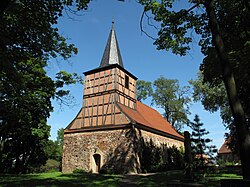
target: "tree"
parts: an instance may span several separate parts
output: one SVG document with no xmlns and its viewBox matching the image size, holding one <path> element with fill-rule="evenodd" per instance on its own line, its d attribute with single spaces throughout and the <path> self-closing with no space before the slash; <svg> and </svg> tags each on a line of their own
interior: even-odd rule
<svg viewBox="0 0 250 187">
<path fill-rule="evenodd" d="M 64 135 L 64 130 L 65 129 L 61 128 L 57 131 L 57 138 L 56 142 L 58 146 L 59 159 L 58 160 L 60 163 L 60 167 L 62 163 L 63 149 Z"/>
<path fill-rule="evenodd" d="M 208 143 L 212 142 L 212 140 L 208 138 L 204 138 L 204 136 L 209 134 L 209 133 L 205 128 L 201 128 L 203 127 L 203 123 L 200 123 L 200 120 L 198 115 L 195 115 L 194 122 L 190 122 L 189 125 L 189 126 L 192 130 L 191 139 L 192 145 L 191 143 L 192 151 L 192 152 L 194 156 L 194 170 L 201 170 L 204 176 L 205 170 L 205 166 L 212 158 L 213 160 L 213 154 L 217 152 L 217 150 L 215 146 L 213 145 L 208 145 Z"/>
<path fill-rule="evenodd" d="M 52 159 L 57 161 L 60 162 L 61 157 L 60 150 L 59 146 L 57 142 L 52 140 L 48 140 L 47 144 L 45 148 L 45 152 L 47 157 L 49 158 L 47 159 Z"/>
<path fill-rule="evenodd" d="M 63 136 L 64 130 L 65 129 L 61 128 L 57 131 L 57 139 L 55 141 L 51 140 L 48 141 L 46 148 L 46 152 L 47 156 L 49 159 L 53 159 L 59 162 L 61 162 L 62 158 L 62 152 L 63 140 Z"/>
<path fill-rule="evenodd" d="M 139 101 L 147 99 L 150 95 L 151 96 L 153 91 L 151 82 L 147 82 L 143 80 L 137 80 L 136 85 L 136 92 L 137 90 L 136 95 L 138 101 Z"/>
<path fill-rule="evenodd" d="M 54 91 L 53 81 L 48 77 L 47 77 L 43 68 L 44 63 L 35 60 L 29 60 L 30 61 L 16 63 L 15 68 L 19 70 L 15 72 L 15 75 L 10 76 L 6 76 L 7 73 L 1 71 L 1 83 L 0 87 L 1 91 L 1 109 L 0 107 L 2 121 L 0 135 L 3 147 L 1 151 L 0 163 L 1 167 L 0 168 L 1 172 L 23 172 L 28 171 L 33 167 L 39 166 L 39 164 L 43 164 L 46 160 L 44 152 L 44 147 L 49 135 L 50 128 L 46 123 L 46 118 L 52 109 L 50 99 Z"/>
<path fill-rule="evenodd" d="M 184 131 L 184 146 L 185 152 L 184 156 L 185 168 L 185 179 L 188 180 L 192 181 L 194 177 L 193 166 L 192 168 L 193 164 L 193 159 L 191 149 L 191 144 L 190 133 L 188 131 Z"/>
<path fill-rule="evenodd" d="M 244 110 L 246 118 L 248 119 L 250 115 L 249 106 L 250 101 L 249 92 L 250 90 L 249 85 L 250 76 L 248 72 L 250 71 L 250 66 L 248 62 L 250 61 L 250 56 L 248 52 L 250 50 L 249 39 L 249 30 L 250 26 L 249 22 L 250 14 L 246 12 L 248 6 L 246 0 L 243 4 L 241 1 L 222 1 L 222 3 L 217 2 L 217 8 L 219 11 L 218 18 L 220 25 L 221 32 L 223 33 L 224 42 L 227 47 L 226 52 L 233 70 L 234 75 L 238 90 L 238 95 Z M 237 136 L 232 113 L 229 109 L 229 103 L 226 97 L 226 92 L 225 87 L 223 84 L 220 72 L 220 67 L 217 65 L 219 60 L 214 47 L 207 49 L 207 55 L 200 66 L 200 69 L 203 75 L 199 75 L 196 81 L 193 81 L 195 90 L 194 94 L 197 95 L 203 104 L 206 110 L 213 111 L 220 109 L 222 119 L 227 128 L 230 129 L 230 133 L 226 135 L 230 146 L 232 150 L 237 151 Z M 211 91 L 207 90 L 220 93 L 218 97 L 216 94 L 211 95 Z M 207 92 L 203 89 L 201 89 L 206 87 Z M 206 101 L 210 100 L 210 102 Z"/>
<path fill-rule="evenodd" d="M 48 159 L 52 159 L 57 161 L 58 163 L 59 161 L 59 168 L 61 171 L 62 163 L 63 146 L 64 133 L 64 129 L 62 128 L 60 128 L 57 132 L 57 137 L 55 141 L 51 140 L 48 140 L 48 141 L 45 148 L 45 153 L 48 158 Z"/>
<path fill-rule="evenodd" d="M 205 82 L 204 79 L 203 74 L 199 73 L 197 78 L 198 79 L 189 81 L 189 82 L 193 87 L 193 95 L 194 101 L 201 101 L 201 102 L 205 109 L 211 112 L 220 111 L 220 115 L 226 128 L 230 130 L 229 133 L 225 133 L 228 145 L 232 151 L 236 152 L 234 153 L 239 153 L 239 147 L 237 144 L 237 138 L 235 126 L 233 123 L 233 119 L 232 114 L 229 108 L 229 104 L 226 96 L 226 92 L 224 84 L 222 83 L 216 85 L 212 85 L 208 82 Z"/>
<path fill-rule="evenodd" d="M 187 116 L 189 113 L 189 104 L 191 100 L 188 95 L 189 90 L 188 87 L 183 87 L 181 88 L 178 82 L 178 80 L 168 79 L 165 78 L 161 76 L 161 77 L 154 81 L 153 85 L 154 85 L 155 89 L 152 95 L 153 99 L 152 98 L 152 103 L 157 106 L 163 109 L 164 110 L 164 114 L 163 115 L 173 126 L 178 132 L 182 129 L 183 125 L 188 123 L 188 119 Z"/>
<path fill-rule="evenodd" d="M 227 39 L 221 29 L 221 25 L 225 24 L 224 22 L 220 22 L 221 14 L 222 10 L 227 10 L 228 6 L 236 4 L 240 6 L 240 10 L 235 11 L 240 18 L 236 24 L 246 23 L 249 18 L 250 7 L 248 1 L 242 0 L 239 2 L 231 0 L 229 2 L 208 0 L 201 1 L 193 0 L 189 1 L 190 8 L 177 10 L 173 6 L 175 1 L 164 0 L 160 3 L 150 0 L 140 0 L 140 2 L 144 7 L 145 12 L 151 10 L 155 20 L 161 23 L 157 39 L 154 44 L 157 45 L 157 49 L 165 49 L 167 50 L 172 49 L 173 53 L 181 55 L 185 55 L 190 48 L 188 43 L 192 42 L 192 37 L 187 35 L 193 30 L 194 30 L 196 34 L 200 35 L 201 39 L 199 43 L 204 54 L 207 55 L 207 51 L 212 47 L 214 48 L 217 56 L 220 69 L 220 74 L 226 89 L 230 108 L 233 116 L 240 148 L 240 156 L 242 165 L 243 177 L 245 179 L 250 179 L 250 162 L 248 158 L 250 157 L 250 136 L 246 122 L 245 115 L 243 108 L 238 95 L 238 91 L 236 87 L 235 79 L 228 55 L 228 51 L 225 42 Z M 245 45 L 249 45 L 249 25 L 244 24 L 244 28 L 245 32 L 242 32 L 241 35 L 246 35 L 248 39 Z M 227 21 L 230 21 L 233 16 L 230 12 L 225 12 L 226 17 L 228 17 Z M 216 62 L 213 62 L 214 66 L 216 66 Z M 199 10 L 194 11 L 195 7 Z"/>
<path fill-rule="evenodd" d="M 65 129 L 61 128 L 57 131 L 57 139 L 56 140 L 58 144 L 61 148 L 62 150 L 64 139 L 64 130 Z"/>
<path fill-rule="evenodd" d="M 46 121 L 53 109 L 51 99 L 56 98 L 63 101 L 62 97 L 68 95 L 69 90 L 63 90 L 63 86 L 66 84 L 76 83 L 75 76 L 63 71 L 58 73 L 55 80 L 47 76 L 44 69 L 47 65 L 48 60 L 59 57 L 65 60 L 78 52 L 73 44 L 67 44 L 65 38 L 59 34 L 58 30 L 55 25 L 63 10 L 73 11 L 73 6 L 78 10 L 87 8 L 87 4 L 90 0 L 75 1 L 44 1 L 40 0 L 36 1 L 21 1 L 4 0 L 0 9 L 0 60 L 1 64 L 0 75 L 0 95 L 1 99 L 0 108 L 0 139 L 1 143 L 0 156 L 0 172 L 7 172 L 24 173 L 32 170 L 32 168 L 37 167 L 45 163 L 46 159 L 45 149 L 48 139 L 50 127 L 47 125 Z"/>
<path fill-rule="evenodd" d="M 226 97 L 226 92 L 225 87 L 223 83 L 219 84 L 216 86 L 212 86 L 211 84 L 207 83 L 205 83 L 203 77 L 205 76 L 200 72 L 199 72 L 196 80 L 191 80 L 188 82 L 192 85 L 193 89 L 193 98 L 195 102 L 200 101 L 206 110 L 213 112 L 217 111 L 219 109 L 223 109 L 220 107 L 229 107 L 228 103 L 228 101 Z"/>
</svg>

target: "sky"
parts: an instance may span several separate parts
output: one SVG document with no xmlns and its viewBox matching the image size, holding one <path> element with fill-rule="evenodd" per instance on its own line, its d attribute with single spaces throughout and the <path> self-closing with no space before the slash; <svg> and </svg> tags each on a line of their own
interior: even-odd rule
<svg viewBox="0 0 250 187">
<path fill-rule="evenodd" d="M 84 72 L 99 67 L 101 60 L 111 27 L 113 19 L 115 23 L 115 29 L 122 58 L 125 69 L 129 71 L 139 79 L 152 82 L 161 76 L 163 76 L 168 79 L 177 79 L 181 86 L 187 86 L 189 80 L 196 78 L 200 63 L 202 62 L 203 57 L 198 46 L 198 39 L 191 44 L 191 51 L 184 57 L 178 56 L 166 51 L 158 51 L 153 44 L 153 40 L 141 33 L 140 26 L 140 19 L 144 8 L 134 0 L 129 0 L 122 2 L 115 0 L 92 0 L 87 11 L 81 12 L 74 16 L 65 14 L 60 18 L 57 26 L 61 34 L 68 39 L 68 43 L 73 43 L 78 49 L 78 54 L 74 56 L 67 61 L 61 62 L 51 60 L 47 68 L 48 75 L 53 77 L 55 73 L 61 70 L 65 70 L 71 73 L 75 72 L 82 76 Z M 83 95 L 83 85 L 77 84 L 67 87 L 71 92 L 71 94 L 74 98 L 74 105 L 70 107 L 58 105 L 57 101 L 53 101 L 54 110 L 47 122 L 51 127 L 51 139 L 55 139 L 57 135 L 57 130 L 61 128 L 65 128 L 75 117 L 81 108 Z M 208 137 L 214 141 L 211 143 L 219 149 L 224 141 L 224 137 L 225 129 L 222 123 L 219 113 L 212 113 L 205 111 L 200 103 L 192 103 L 190 109 L 191 114 L 188 118 L 193 121 L 195 113 L 199 115 L 200 119 L 204 126 L 210 133 Z M 156 36 L 154 30 L 145 23 L 143 29 L 154 36 Z M 151 102 L 148 98 L 144 103 L 150 106 Z M 156 108 L 161 113 L 160 109 Z M 182 3 L 179 7 L 184 5 Z"/>
</svg>

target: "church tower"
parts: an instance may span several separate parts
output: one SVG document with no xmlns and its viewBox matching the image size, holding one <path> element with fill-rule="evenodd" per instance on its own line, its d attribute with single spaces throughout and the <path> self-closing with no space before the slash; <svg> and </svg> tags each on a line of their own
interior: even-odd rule
<svg viewBox="0 0 250 187">
<path fill-rule="evenodd" d="M 124 124 L 126 120 L 125 116 L 121 112 L 117 105 L 115 103 L 120 103 L 132 109 L 136 109 L 136 82 L 137 78 L 132 74 L 125 69 L 124 68 L 116 35 L 114 27 L 114 22 L 112 22 L 112 27 L 108 39 L 101 62 L 99 67 L 95 69 L 88 71 L 84 73 L 85 77 L 84 86 L 83 106 L 81 111 L 77 117 L 82 120 L 74 121 L 76 122 L 71 125 L 70 129 L 77 129 L 87 127 L 96 127 L 106 125 Z"/>
<path fill-rule="evenodd" d="M 136 77 L 124 68 L 113 23 L 100 65 L 98 68 L 85 72 L 83 99 L 83 103 L 79 112 L 69 125 L 64 129 L 64 139 L 62 163 L 62 172 L 71 172 L 77 169 L 82 169 L 89 172 L 97 173 L 101 170 L 111 170 L 117 173 L 141 173 L 142 143 L 152 141 L 158 146 L 174 146 L 179 147 L 183 146 L 183 137 L 175 131 L 175 130 L 157 111 L 142 103 L 136 100 Z"/>
</svg>

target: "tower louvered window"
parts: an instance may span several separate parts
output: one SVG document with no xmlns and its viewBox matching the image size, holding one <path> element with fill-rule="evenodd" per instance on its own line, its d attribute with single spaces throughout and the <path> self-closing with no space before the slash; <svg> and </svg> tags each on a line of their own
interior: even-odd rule
<svg viewBox="0 0 250 187">
<path fill-rule="evenodd" d="M 125 77 L 125 88 L 129 89 L 129 78 L 126 74 Z"/>
</svg>

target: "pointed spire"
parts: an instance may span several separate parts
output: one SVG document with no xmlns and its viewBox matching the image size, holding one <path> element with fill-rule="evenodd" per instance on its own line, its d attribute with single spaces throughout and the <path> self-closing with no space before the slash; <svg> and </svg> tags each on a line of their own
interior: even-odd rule
<svg viewBox="0 0 250 187">
<path fill-rule="evenodd" d="M 122 68 L 123 66 L 123 64 L 119 48 L 118 43 L 115 32 L 114 27 L 114 20 L 112 20 L 112 26 L 107 43 L 105 49 L 101 62 L 100 67 L 103 67 L 114 64 L 119 64 Z"/>
</svg>

